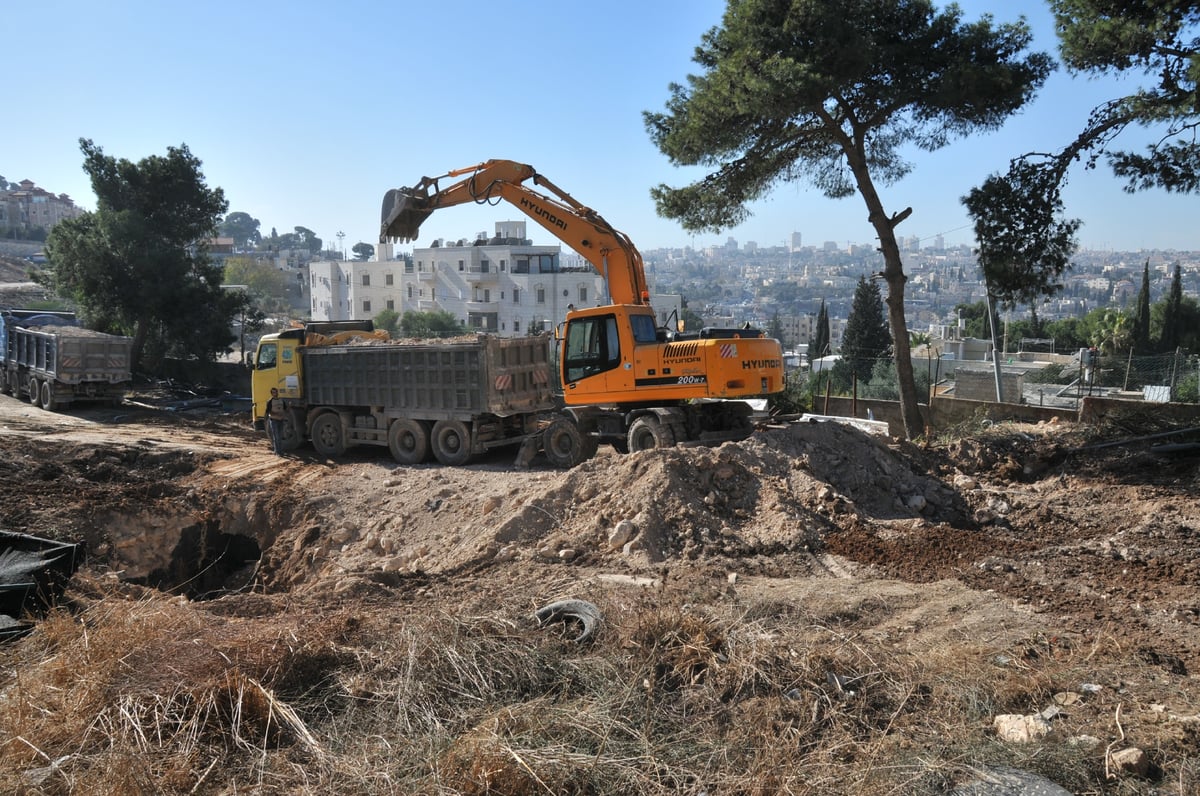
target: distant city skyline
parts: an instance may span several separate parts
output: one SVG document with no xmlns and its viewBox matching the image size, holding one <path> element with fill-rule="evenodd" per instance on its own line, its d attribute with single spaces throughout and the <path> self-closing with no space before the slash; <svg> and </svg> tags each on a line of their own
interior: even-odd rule
<svg viewBox="0 0 1200 796">
<path fill-rule="evenodd" d="M 286 7 L 217 1 L 199 6 L 125 0 L 100 5 L 58 0 L 14 5 L 4 19 L 39 58 L 30 89 L 10 108 L 15 122 L 0 128 L 0 175 L 13 182 L 27 179 L 94 209 L 77 139 L 90 138 L 109 155 L 136 161 L 184 143 L 201 160 L 207 184 L 224 190 L 230 208 L 259 218 L 264 233 L 308 226 L 330 246 L 378 242 L 379 206 L 386 190 L 495 157 L 527 162 L 627 234 L 640 249 L 717 246 L 728 237 L 774 247 L 799 231 L 808 243 L 871 244 L 873 233 L 860 197 L 830 200 L 803 182 L 778 185 L 736 229 L 693 234 L 657 215 L 648 191 L 657 184 L 683 185 L 705 174 L 700 168 L 672 168 L 644 130 L 642 113 L 663 110 L 671 84 L 699 71 L 691 56 L 706 30 L 721 23 L 724 0 L 664 0 L 650 4 L 613 0 L 600 15 L 569 7 L 546 14 L 543 4 L 516 0 L 501 13 L 481 0 L 428 4 L 329 4 L 300 0 Z M 971 136 L 930 154 L 911 148 L 914 171 L 896 184 L 878 186 L 888 210 L 914 209 L 897 234 L 929 240 L 942 234 L 948 247 L 975 243 L 961 197 L 1018 154 L 1060 148 L 1082 127 L 1092 106 L 1129 90 L 1110 81 L 1071 78 L 1061 71 L 1052 77 L 1035 102 L 996 133 Z M 1064 194 L 1067 216 L 1082 219 L 1079 242 L 1092 250 L 1200 249 L 1195 224 L 1197 197 L 1152 191 L 1129 196 L 1101 163 L 1095 170 L 1074 169 Z M 417 246 L 438 238 L 470 237 L 500 221 L 524 218 L 515 207 L 463 206 L 435 214 L 424 224 Z M 1001 24 L 1026 14 L 1039 50 L 1056 51 L 1048 5 L 1034 0 L 962 0 L 965 21 L 989 13 Z M 488 35 L 463 42 L 440 35 L 473 18 L 487 19 Z M 229 43 L 234 19 L 238 30 L 272 31 L 251 44 Z M 538 228 L 530 232 L 536 244 L 557 242 Z M 1130 149 L 1154 131 L 1133 131 Z M 638 58 L 613 58 L 616 49 Z M 341 43 L 314 49 L 312 42 Z"/>
</svg>

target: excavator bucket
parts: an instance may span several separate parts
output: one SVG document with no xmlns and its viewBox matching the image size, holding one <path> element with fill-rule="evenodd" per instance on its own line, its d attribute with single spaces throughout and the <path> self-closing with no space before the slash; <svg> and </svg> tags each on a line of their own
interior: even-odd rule
<svg viewBox="0 0 1200 796">
<path fill-rule="evenodd" d="M 382 203 L 380 243 L 416 241 L 421 224 L 434 211 L 427 207 L 428 197 L 420 194 L 413 188 L 400 188 L 387 191 Z"/>
</svg>

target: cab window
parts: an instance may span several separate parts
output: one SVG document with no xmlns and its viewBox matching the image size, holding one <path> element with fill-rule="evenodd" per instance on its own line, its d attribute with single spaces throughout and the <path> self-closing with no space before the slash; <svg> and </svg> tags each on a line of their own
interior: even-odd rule
<svg viewBox="0 0 1200 796">
<path fill-rule="evenodd" d="M 566 382 L 573 382 L 602 372 L 618 366 L 621 360 L 619 336 L 615 316 L 591 317 L 570 322 L 566 335 L 566 349 L 564 378 Z"/>
<path fill-rule="evenodd" d="M 634 315 L 630 317 L 635 343 L 653 343 L 657 342 L 656 333 L 656 325 L 653 317 L 646 315 Z"/>
<path fill-rule="evenodd" d="M 269 343 L 261 345 L 258 351 L 256 363 L 256 369 L 268 369 L 276 367 L 277 361 L 277 344 L 273 343 Z"/>
</svg>

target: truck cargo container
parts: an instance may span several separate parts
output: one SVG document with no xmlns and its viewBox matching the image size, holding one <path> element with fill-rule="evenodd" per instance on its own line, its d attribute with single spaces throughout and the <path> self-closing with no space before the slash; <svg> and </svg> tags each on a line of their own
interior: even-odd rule
<svg viewBox="0 0 1200 796">
<path fill-rule="evenodd" d="M 107 334 L 82 327 L 72 313 L 14 309 L 0 312 L 0 390 L 11 395 L 28 398 L 34 404 L 51 411 L 82 401 L 116 403 L 123 398 L 131 385 L 132 338 Z"/>
</svg>

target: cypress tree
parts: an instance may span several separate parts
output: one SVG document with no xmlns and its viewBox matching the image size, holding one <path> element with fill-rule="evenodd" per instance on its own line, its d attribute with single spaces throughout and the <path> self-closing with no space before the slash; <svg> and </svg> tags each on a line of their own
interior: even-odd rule
<svg viewBox="0 0 1200 796">
<path fill-rule="evenodd" d="M 1161 352 L 1168 353 L 1175 351 L 1179 345 L 1180 337 L 1180 320 L 1182 300 L 1183 296 L 1180 265 L 1176 263 L 1171 287 L 1164 307 L 1163 322 L 1158 347 Z"/>
<path fill-rule="evenodd" d="M 853 369 L 860 381 L 869 381 L 875 362 L 888 354 L 892 341 L 878 283 L 860 276 L 847 322 L 841 349 L 843 358 Z"/>
<path fill-rule="evenodd" d="M 827 308 L 822 298 L 817 318 L 816 324 L 809 350 L 809 357 L 810 363 L 814 360 L 826 356 L 830 353 L 830 328 Z"/>
<path fill-rule="evenodd" d="M 1147 354 L 1150 350 L 1150 292 L 1148 266 L 1148 259 L 1144 267 L 1141 287 L 1138 296 L 1132 333 L 1132 347 L 1135 354 Z"/>
</svg>

